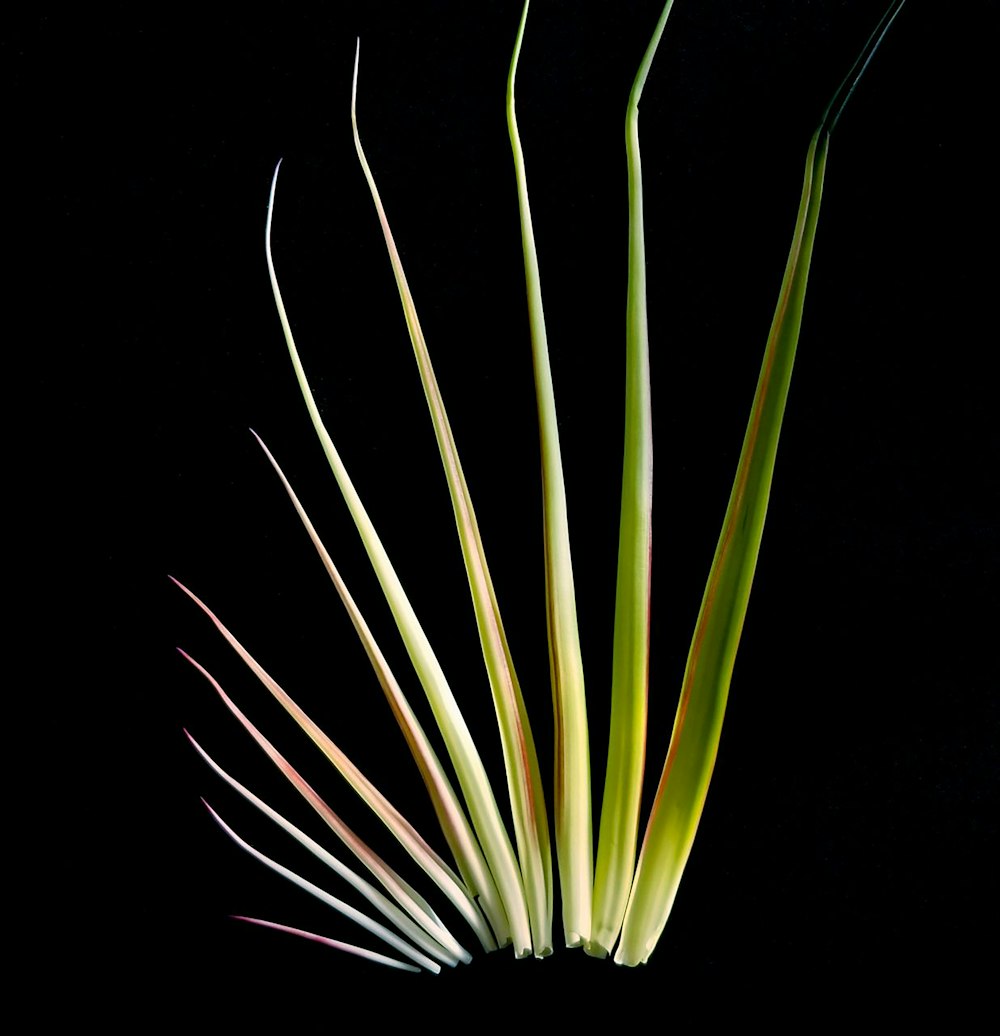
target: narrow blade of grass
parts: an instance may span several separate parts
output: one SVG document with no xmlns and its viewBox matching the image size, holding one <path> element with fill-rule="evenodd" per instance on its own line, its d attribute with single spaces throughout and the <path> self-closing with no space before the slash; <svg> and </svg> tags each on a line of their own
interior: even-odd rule
<svg viewBox="0 0 1000 1036">
<path fill-rule="evenodd" d="M 347 882 L 411 941 L 426 953 L 443 963 L 453 967 L 460 959 L 464 964 L 472 960 L 468 952 L 457 955 L 442 945 L 376 888 L 230 775 L 207 753 L 189 733 L 185 731 L 190 743 L 209 767 L 235 790 L 327 866 Z"/>
<path fill-rule="evenodd" d="M 260 437 L 254 432 L 256 438 L 283 485 L 331 579 L 363 644 L 399 726 L 415 760 L 431 799 L 442 830 L 470 893 L 499 909 L 500 900 L 489 868 L 449 779 L 361 613 L 310 519 L 277 462 Z M 496 948 L 496 942 L 490 937 L 484 946 L 488 951 Z M 477 933 L 481 939 L 490 935 L 484 930 Z"/>
<path fill-rule="evenodd" d="M 173 580 L 202 610 L 249 667 L 384 824 L 426 874 L 433 880 L 468 922 L 486 947 L 490 940 L 484 921 L 473 899 L 458 877 L 403 816 L 360 771 L 328 736 L 321 730 L 259 664 L 202 601 L 176 580 Z M 193 663 L 206 676 L 244 725 L 249 723 L 228 699 L 216 681 L 201 667 Z M 262 735 L 255 735 L 259 742 L 264 745 Z"/>
<path fill-rule="evenodd" d="M 639 68 L 629 98 L 626 117 L 626 146 L 628 165 L 629 230 L 628 292 L 627 296 L 625 434 L 613 656 L 611 715 L 607 766 L 601 811 L 595 879 L 592 933 L 587 952 L 604 957 L 613 946 L 621 926 L 633 873 L 645 757 L 649 640 L 652 491 L 653 463 L 642 185 L 638 130 L 638 107 L 645 82 L 673 3 L 667 0 Z"/>
<path fill-rule="evenodd" d="M 265 855 L 248 843 L 223 821 L 216 811 L 202 798 L 204 805 L 220 828 L 239 846 L 260 862 L 327 905 L 348 917 L 422 967 L 435 973 L 440 973 L 440 965 L 411 946 L 396 934 L 343 901 Z"/>
<path fill-rule="evenodd" d="M 182 655 L 209 681 L 225 705 L 285 777 L 353 853 L 379 880 L 406 912 L 459 960 L 467 953 L 443 924 L 430 905 L 418 892 L 364 843 L 340 818 L 291 764 L 243 713 L 206 669 L 181 650 Z M 467 896 L 464 903 L 450 893 L 450 889 L 431 874 L 440 888 L 471 923 L 472 913 Z M 393 818 L 392 824 L 379 815 L 405 848 L 407 843 L 395 827 L 409 826 L 402 817 Z M 357 789 L 353 780 L 347 776 L 348 781 Z M 355 771 L 364 783 L 365 778 Z M 420 864 L 420 859 L 410 854 Z"/>
<path fill-rule="evenodd" d="M 777 442 L 795 351 L 825 163 L 826 141 L 814 137 L 809 149 L 803 193 L 794 238 L 729 505 L 692 640 L 669 748 L 641 851 L 616 961 L 630 966 L 646 960 L 666 922 L 696 831 L 716 756 L 731 674 L 757 559 L 771 481 Z"/>
<path fill-rule="evenodd" d="M 898 0 L 887 11 L 827 109 L 809 147 L 798 214 L 777 306 L 770 330 L 734 484 L 690 648 L 669 748 L 642 846 L 615 962 L 633 966 L 648 959 L 665 925 L 694 840 L 716 758 L 730 681 L 757 561 L 773 475 L 776 453 L 798 340 L 821 201 L 830 133 L 857 81 L 904 1 Z"/>
<path fill-rule="evenodd" d="M 560 883 L 564 935 L 567 946 L 581 946 L 590 938 L 593 868 L 589 738 L 583 664 L 580 643 L 562 461 L 536 249 L 527 186 L 525 163 L 516 119 L 515 78 L 530 3 L 525 1 L 510 67 L 507 94 L 507 116 L 518 194 L 541 448 L 547 622 L 554 719 L 554 794 L 555 836 Z"/>
<path fill-rule="evenodd" d="M 300 937 L 392 968 L 419 973 L 421 969 L 413 965 L 398 961 L 382 954 L 303 930 L 289 926 L 265 920 L 237 915 L 233 915 L 233 919 Z"/>
<path fill-rule="evenodd" d="M 322 420 L 297 351 L 275 273 L 270 242 L 277 174 L 276 168 L 269 201 L 265 243 L 273 294 L 295 373 L 317 435 L 352 516 L 440 730 L 465 799 L 471 820 L 500 896 L 495 903 L 485 900 L 486 889 L 480 887 L 485 912 L 501 946 L 512 941 L 516 955 L 522 957 L 531 953 L 531 932 L 520 872 L 488 778 L 466 722 L 441 667 L 342 460 Z"/>
<path fill-rule="evenodd" d="M 505 635 L 469 492 L 414 304 L 371 169 L 366 160 L 357 127 L 356 104 L 358 61 L 356 56 L 352 104 L 355 146 L 381 223 L 449 487 L 500 732 L 519 859 L 497 860 L 502 873 L 493 872 L 506 905 L 519 952 L 527 952 L 523 931 L 519 937 L 511 911 L 526 901 L 530 925 L 530 942 L 537 957 L 551 954 L 553 884 L 548 825 L 538 762 L 530 726 Z M 479 830 L 480 838 L 494 839 L 492 832 Z M 484 840 L 483 848 L 493 867 L 494 859 Z M 497 842 L 492 851 L 499 852 L 502 847 Z M 512 908 L 508 895 L 516 902 Z"/>
<path fill-rule="evenodd" d="M 616 961 L 630 965 L 646 960 L 655 945 L 672 905 L 701 815 L 715 761 L 732 672 L 761 541 L 780 424 L 792 371 L 813 236 L 815 231 L 826 155 L 826 141 L 812 138 L 796 230 L 733 489 L 691 643 L 674 729 L 639 859 Z"/>
</svg>

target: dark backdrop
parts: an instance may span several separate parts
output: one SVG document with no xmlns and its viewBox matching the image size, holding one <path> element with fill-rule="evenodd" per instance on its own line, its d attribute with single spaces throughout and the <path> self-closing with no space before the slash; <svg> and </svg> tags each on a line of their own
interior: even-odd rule
<svg viewBox="0 0 1000 1036">
<path fill-rule="evenodd" d="M 271 170 L 282 156 L 274 251 L 292 322 L 321 407 L 502 786 L 499 752 L 448 500 L 381 236 L 351 142 L 348 93 L 356 36 L 362 37 L 359 121 L 403 256 L 468 475 L 509 636 L 548 774 L 551 727 L 543 612 L 537 449 L 516 202 L 502 105 L 518 3 L 344 4 L 321 12 L 153 13 L 126 5 L 22 18 L 2 44 L 13 87 L 9 342 L 17 494 L 9 509 L 27 523 L 13 562 L 27 565 L 14 650 L 12 740 L 25 754 L 10 794 L 25 809 L 19 855 L 39 884 L 24 900 L 42 945 L 27 958 L 64 992 L 38 1012 L 128 1017 L 137 1032 L 165 1013 L 296 1026 L 360 1009 L 459 1023 L 477 1003 L 493 1018 L 588 1020 L 618 1001 L 631 1019 L 647 1004 L 665 1021 L 703 1016 L 812 1018 L 871 1005 L 885 1015 L 973 1000 L 986 978 L 985 936 L 996 897 L 996 490 L 993 278 L 980 248 L 996 234 L 981 138 L 987 120 L 988 3 L 965 4 L 959 21 L 911 0 L 848 108 L 833 141 L 809 299 L 758 571 L 708 807 L 671 921 L 649 966 L 630 973 L 562 949 L 549 961 L 512 962 L 509 951 L 439 978 L 398 975 L 227 918 L 259 914 L 352 940 L 350 927 L 231 846 L 197 802 L 203 794 L 262 848 L 308 870 L 299 853 L 206 770 L 182 738 L 186 725 L 222 763 L 316 834 L 316 825 L 174 647 L 191 651 L 394 861 L 395 853 L 198 612 L 166 581 L 168 572 L 188 583 L 433 839 L 433 822 L 398 734 L 335 595 L 248 428 L 262 434 L 292 479 L 419 709 L 425 707 L 298 396 L 271 301 L 262 245 Z M 657 470 L 649 766 L 652 785 L 666 749 L 686 648 L 721 520 L 795 215 L 806 144 L 825 103 L 878 16 L 868 2 L 677 3 L 642 104 Z M 563 437 L 597 776 L 605 754 L 621 429 L 626 212 L 623 125 L 625 97 L 660 5 L 536 4 L 522 53 L 519 98 Z"/>
</svg>

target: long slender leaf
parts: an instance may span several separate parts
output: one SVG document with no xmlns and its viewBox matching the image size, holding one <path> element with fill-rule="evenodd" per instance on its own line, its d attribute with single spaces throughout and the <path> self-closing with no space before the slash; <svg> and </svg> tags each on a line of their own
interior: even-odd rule
<svg viewBox="0 0 1000 1036">
<path fill-rule="evenodd" d="M 587 948 L 593 955 L 606 956 L 617 938 L 626 906 L 634 864 L 645 757 L 649 640 L 652 492 L 653 461 L 641 165 L 638 132 L 639 104 L 643 88 L 674 0 L 667 0 L 633 83 L 626 112 L 626 147 L 628 163 L 629 245 L 626 346 L 625 436 L 614 636 L 611 715 L 607 766 L 601 811 L 595 879 L 592 936 Z"/>
<path fill-rule="evenodd" d="M 203 799 L 206 808 L 223 831 L 239 846 L 260 862 L 337 911 L 343 914 L 383 940 L 421 966 L 435 973 L 440 973 L 440 965 L 409 945 L 401 938 L 387 928 L 288 868 L 271 859 L 248 843 L 226 824 L 214 809 Z"/>
<path fill-rule="evenodd" d="M 716 757 L 731 677 L 757 561 L 772 480 L 780 431 L 799 337 L 820 206 L 831 130 L 864 69 L 905 0 L 898 0 L 888 10 L 828 107 L 808 147 L 801 199 L 785 272 L 763 359 L 751 413 L 724 522 L 693 635 L 668 752 L 644 838 L 615 962 L 632 966 L 647 960 L 666 924 L 699 823 Z"/>
<path fill-rule="evenodd" d="M 459 959 L 464 959 L 467 953 L 449 932 L 428 902 L 407 882 L 366 845 L 341 819 L 291 764 L 259 730 L 236 705 L 210 673 L 195 660 L 182 651 L 182 655 L 211 683 L 223 702 L 292 785 L 365 866 L 373 873 L 396 900 L 425 930 Z M 405 842 L 388 822 L 387 824 L 405 847 Z M 461 905 L 452 898 L 453 903 L 461 909 Z M 447 895 L 448 889 L 439 885 Z M 468 919 L 469 911 L 463 912 Z"/>
<path fill-rule="evenodd" d="M 185 731 L 191 744 L 211 769 L 241 795 L 348 883 L 424 952 L 445 964 L 452 966 L 459 960 L 468 963 L 472 956 L 466 952 L 459 956 L 447 949 L 370 883 L 355 872 L 308 835 L 284 817 L 225 771 L 198 743 L 189 733 Z"/>
<path fill-rule="evenodd" d="M 485 947 L 488 938 L 484 928 L 485 923 L 469 893 L 458 877 L 403 816 L 361 772 L 339 748 L 304 712 L 258 663 L 221 622 L 190 590 L 173 580 L 205 613 L 248 666 L 385 825 L 411 857 L 438 886 L 478 934 Z M 197 666 L 212 683 L 234 713 L 277 763 L 275 755 L 263 738 L 228 698 L 214 679 L 202 667 Z"/>
<path fill-rule="evenodd" d="M 479 887 L 485 911 L 501 946 L 512 940 L 517 957 L 531 953 L 531 932 L 520 872 L 482 761 L 453 693 L 408 598 L 321 417 L 298 354 L 277 281 L 270 244 L 277 173 L 276 168 L 269 201 L 265 243 L 273 294 L 297 379 L 320 442 L 360 534 L 415 671 L 427 697 L 458 778 L 474 828 L 498 890 L 499 898 L 494 903 L 486 900 L 487 888 Z"/>
<path fill-rule="evenodd" d="M 538 265 L 527 186 L 525 163 L 516 119 L 515 80 L 529 4 L 525 2 L 510 66 L 507 95 L 507 116 L 518 193 L 540 436 L 543 501 L 547 622 L 554 719 L 554 815 L 564 934 L 567 946 L 582 946 L 590 937 L 593 876 L 593 847 L 590 786 L 590 754 L 583 664 L 580 643 L 562 461 Z"/>
<path fill-rule="evenodd" d="M 361 145 L 355 114 L 359 52 L 355 64 L 352 106 L 355 146 L 380 219 L 449 487 L 501 737 L 523 889 L 521 899 L 526 899 L 530 923 L 530 937 L 536 957 L 551 954 L 553 884 L 548 825 L 540 774 L 530 726 L 505 635 L 470 495 L 414 304 L 375 181 Z M 509 894 L 517 899 L 516 861 L 508 860 L 501 874 L 493 872 L 506 904 Z"/>
<path fill-rule="evenodd" d="M 355 627 L 425 783 L 444 835 L 452 851 L 466 885 L 472 895 L 481 894 L 484 900 L 493 903 L 499 900 L 493 879 L 478 843 L 450 782 L 439 760 L 362 615 L 302 505 L 274 457 L 259 436 L 254 432 L 256 438 L 282 483 L 321 559 Z M 495 942 L 491 939 L 483 945 L 489 950 L 496 948 Z M 481 930 L 480 939 L 490 933 Z"/>
<path fill-rule="evenodd" d="M 666 921 L 695 835 L 716 756 L 729 685 L 757 559 L 771 482 L 777 443 L 794 357 L 822 187 L 827 141 L 816 135 L 809 148 L 803 192 L 793 242 L 732 493 L 692 641 L 669 749 L 642 847 L 616 962 L 633 965 L 647 959 Z"/>
<path fill-rule="evenodd" d="M 233 919 L 285 933 L 294 935 L 389 967 L 419 973 L 421 969 L 370 950 L 325 937 L 300 929 L 265 920 L 237 915 L 233 915 Z"/>
</svg>

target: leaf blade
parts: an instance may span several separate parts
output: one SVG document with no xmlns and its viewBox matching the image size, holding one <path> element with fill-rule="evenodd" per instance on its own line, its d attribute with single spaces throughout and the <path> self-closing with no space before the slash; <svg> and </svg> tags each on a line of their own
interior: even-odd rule
<svg viewBox="0 0 1000 1036">
<path fill-rule="evenodd" d="M 507 906 L 517 953 L 524 954 L 533 949 L 537 957 L 551 954 L 553 883 L 547 815 L 537 756 L 525 706 L 512 661 L 485 556 L 472 502 L 413 300 L 377 187 L 360 141 L 356 113 L 358 59 L 356 55 L 352 108 L 355 145 L 381 224 L 448 483 L 501 738 L 518 855 L 508 857 L 493 831 L 480 831 L 480 837 L 489 839 L 492 846 L 482 845 L 492 866 L 496 858 L 495 879 Z M 526 907 L 528 930 L 524 929 Z"/>
<path fill-rule="evenodd" d="M 632 966 L 647 959 L 666 923 L 698 826 L 717 752 L 731 675 L 760 546 L 781 423 L 792 370 L 821 195 L 826 146 L 817 133 L 810 145 L 799 215 L 732 492 L 692 640 L 672 735 L 639 859 L 616 961 Z"/>
<path fill-rule="evenodd" d="M 478 934 L 484 923 L 472 898 L 457 876 L 404 817 L 273 679 L 223 624 L 190 590 L 176 583 L 206 614 L 251 670 L 336 768 L 352 788 L 373 811 L 421 869 L 429 876 Z M 288 778 L 332 826 L 331 816 L 342 824 L 322 799 L 300 778 L 295 770 L 236 706 L 213 677 L 193 659 L 181 652 L 207 678 L 229 709 Z M 416 892 L 394 875 L 396 889 L 403 884 L 407 901 L 403 904 L 395 888 L 393 893 L 405 908 L 427 928 L 429 909 Z M 440 926 L 440 922 L 431 913 L 430 924 Z"/>
<path fill-rule="evenodd" d="M 781 428 L 802 321 L 810 266 L 822 199 L 824 176 L 831 132 L 859 79 L 906 0 L 893 0 L 824 113 L 807 151 L 799 210 L 730 499 L 691 644 L 670 743 L 641 850 L 616 962 L 632 966 L 647 960 L 666 924 L 698 827 L 716 757 L 730 681 L 760 547 Z"/>
<path fill-rule="evenodd" d="M 452 966 L 460 960 L 467 964 L 472 958 L 468 953 L 457 955 L 443 945 L 377 889 L 299 828 L 257 796 L 223 769 L 189 733 L 184 731 L 191 745 L 212 770 L 250 803 L 280 827 L 313 855 L 347 882 L 375 908 L 422 950 L 442 963 Z"/>
<path fill-rule="evenodd" d="M 278 476 L 324 565 L 345 607 L 369 658 L 399 726 L 410 749 L 429 794 L 442 830 L 466 884 L 473 895 L 479 894 L 486 903 L 494 904 L 500 900 L 492 876 L 455 792 L 432 746 L 324 544 L 279 465 L 262 439 L 254 432 L 255 437 Z M 496 943 L 487 930 L 476 930 L 487 951 L 497 948 Z"/>
<path fill-rule="evenodd" d="M 590 753 L 583 663 L 580 643 L 563 469 L 537 255 L 528 193 L 526 167 L 516 118 L 515 79 L 530 4 L 525 2 L 510 66 L 507 93 L 507 120 L 514 165 L 519 208 L 540 437 L 543 499 L 543 527 L 546 588 L 546 613 L 553 701 L 555 774 L 554 813 L 564 935 L 567 946 L 580 946 L 590 939 L 593 880 L 593 844 L 590 785 Z"/>
<path fill-rule="evenodd" d="M 265 248 L 274 299 L 295 373 L 315 430 L 360 535 L 416 673 L 434 715 L 456 773 L 469 813 L 499 894 L 493 902 L 485 899 L 487 888 L 479 887 L 484 909 L 501 946 L 513 941 L 516 955 L 530 954 L 531 938 L 519 869 L 484 767 L 468 727 L 437 658 L 319 412 L 295 344 L 277 280 L 271 248 L 271 229 L 279 164 L 272 181 L 265 235 Z"/>
<path fill-rule="evenodd" d="M 406 943 L 402 938 L 358 910 L 259 851 L 247 842 L 231 828 L 203 798 L 203 803 L 217 824 L 238 846 L 269 868 L 332 908 L 346 916 L 389 944 L 419 965 L 436 974 L 440 972 L 440 965 Z"/>
<path fill-rule="evenodd" d="M 420 973 L 420 968 L 370 950 L 303 930 L 271 921 L 239 915 L 233 915 L 233 919 L 285 933 L 294 935 L 388 967 L 411 972 Z"/>
<path fill-rule="evenodd" d="M 594 890 L 593 927 L 588 952 L 604 957 L 611 950 L 621 926 L 633 874 L 645 756 L 649 647 L 653 458 L 641 162 L 638 133 L 638 107 L 644 85 L 674 1 L 667 0 L 638 70 L 629 98 L 626 116 L 629 217 L 625 435 L 612 672 L 612 700 L 607 765 L 602 802 Z"/>
</svg>

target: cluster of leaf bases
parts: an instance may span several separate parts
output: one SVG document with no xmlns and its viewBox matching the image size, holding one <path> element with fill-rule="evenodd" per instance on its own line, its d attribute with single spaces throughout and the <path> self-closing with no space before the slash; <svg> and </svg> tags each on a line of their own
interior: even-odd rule
<svg viewBox="0 0 1000 1036">
<path fill-rule="evenodd" d="M 809 145 L 797 219 L 734 483 L 690 647 L 669 748 L 641 845 L 638 836 L 645 742 L 648 659 L 652 452 L 638 104 L 673 1 L 667 0 L 632 86 L 626 113 L 629 209 L 626 413 L 608 760 L 595 856 L 591 816 L 588 725 L 561 457 L 525 168 L 515 114 L 515 76 L 528 10 L 525 2 L 509 73 L 507 111 L 519 204 L 541 444 L 548 634 L 555 728 L 553 826 L 565 943 L 630 966 L 647 961 L 665 925 L 695 835 L 716 756 L 733 665 L 758 555 L 782 419 L 800 328 L 831 132 L 846 101 L 904 0 L 893 1 L 830 103 Z M 185 588 L 243 660 L 378 816 L 471 929 L 484 951 L 511 944 L 517 957 L 551 954 L 555 878 L 546 799 L 530 728 L 462 467 L 397 249 L 357 132 L 356 59 L 351 110 L 356 148 L 382 227 L 448 483 L 500 731 L 514 838 L 510 838 L 492 786 L 455 697 L 317 408 L 294 342 L 275 274 L 270 245 L 277 169 L 268 207 L 266 254 L 278 313 L 306 406 L 388 602 L 451 764 L 447 768 L 422 726 L 312 524 L 269 450 L 261 443 L 348 611 L 429 793 L 451 860 L 440 855 L 258 663 L 206 605 Z M 258 860 L 361 925 L 397 955 L 389 956 L 268 921 L 245 919 L 300 935 L 400 969 L 437 971 L 472 957 L 423 896 L 360 839 L 241 711 L 210 674 L 191 658 L 233 714 L 369 874 L 364 878 L 223 770 L 195 741 L 191 742 L 216 774 L 352 886 L 366 902 L 371 917 L 255 850 L 212 811 L 223 831 Z"/>
</svg>

